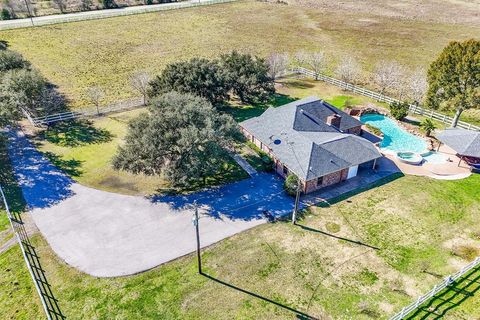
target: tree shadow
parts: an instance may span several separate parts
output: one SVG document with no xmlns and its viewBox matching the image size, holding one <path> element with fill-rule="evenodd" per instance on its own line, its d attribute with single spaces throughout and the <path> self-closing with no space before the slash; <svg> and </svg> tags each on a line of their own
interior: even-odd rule
<svg viewBox="0 0 480 320">
<path fill-rule="evenodd" d="M 455 281 L 453 283 L 431 299 L 425 304 L 419 307 L 413 314 L 406 318 L 410 320 L 417 319 L 441 319 L 451 310 L 460 306 L 464 302 L 475 295 L 480 289 L 480 266 L 473 269 L 467 274 Z"/>
<path fill-rule="evenodd" d="M 62 122 L 58 122 L 43 132 L 43 138 L 49 142 L 60 146 L 69 147 L 76 147 L 89 144 L 104 143 L 111 141 L 113 136 L 108 130 L 96 128 L 93 126 L 91 121 L 85 120 L 73 120 L 75 121 Z"/>
<path fill-rule="evenodd" d="M 310 89 L 314 87 L 315 87 L 315 85 L 305 80 L 297 79 L 293 80 L 289 80 L 282 82 L 280 82 L 284 87 L 298 89 Z"/>
<path fill-rule="evenodd" d="M 66 160 L 57 155 L 52 152 L 43 152 L 43 154 L 53 165 L 61 170 L 70 176 L 77 177 L 81 176 L 84 173 L 80 169 L 81 166 L 83 161 L 78 160 L 74 159 Z"/>
<path fill-rule="evenodd" d="M 8 42 L 9 41 L 4 40 L 0 40 L 0 51 L 5 50 L 7 49 L 9 45 Z"/>
<path fill-rule="evenodd" d="M 264 111 L 270 107 L 276 107 L 290 103 L 297 100 L 299 100 L 288 95 L 276 93 L 271 95 L 266 103 L 261 103 L 248 105 L 242 104 L 228 104 L 222 105 L 219 109 L 231 115 L 237 122 L 241 122 L 251 118 L 260 116 Z"/>
<path fill-rule="evenodd" d="M 9 206 L 12 213 L 19 213 L 24 211 L 26 204 L 22 191 L 15 178 L 12 165 L 8 156 L 7 147 L 7 141 L 6 137 L 0 134 L 0 185 L 2 186 L 5 196 L 8 201 Z"/>
<path fill-rule="evenodd" d="M 364 243 L 360 241 L 350 239 L 334 235 L 321 230 L 312 228 L 301 224 L 296 223 L 296 225 L 303 229 L 304 230 L 317 233 L 334 238 L 340 240 L 341 240 L 358 245 L 367 247 L 376 250 L 380 250 L 380 248 Z"/>
<path fill-rule="evenodd" d="M 200 276 L 201 275 L 213 281 L 230 288 L 251 296 L 258 299 L 262 300 L 268 303 L 273 304 L 279 307 L 287 310 L 295 314 L 297 319 L 308 320 L 319 320 L 319 318 L 314 317 L 305 313 L 283 304 L 262 296 L 253 292 L 246 290 L 226 282 L 216 278 L 203 272 L 200 272 Z"/>
</svg>

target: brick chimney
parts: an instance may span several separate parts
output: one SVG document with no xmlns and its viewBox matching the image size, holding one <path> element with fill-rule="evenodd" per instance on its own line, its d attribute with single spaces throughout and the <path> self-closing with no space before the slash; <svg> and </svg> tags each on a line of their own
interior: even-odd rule
<svg viewBox="0 0 480 320">
<path fill-rule="evenodd" d="M 342 117 L 340 115 L 336 114 L 331 114 L 333 115 L 328 116 L 326 120 L 326 124 L 330 126 L 334 127 L 338 129 L 340 129 L 340 125 Z"/>
</svg>

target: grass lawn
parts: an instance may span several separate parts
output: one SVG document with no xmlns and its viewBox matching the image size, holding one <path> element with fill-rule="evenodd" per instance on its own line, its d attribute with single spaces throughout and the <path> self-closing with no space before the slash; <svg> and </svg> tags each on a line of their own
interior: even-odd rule
<svg viewBox="0 0 480 320">
<path fill-rule="evenodd" d="M 237 235 L 205 250 L 202 256 L 206 273 L 229 284 L 260 295 L 297 310 L 318 317 L 326 315 L 336 319 L 384 319 L 429 289 L 446 275 L 458 269 L 479 254 L 480 228 L 476 222 L 480 217 L 480 174 L 458 181 L 439 181 L 421 177 L 407 176 L 326 207 L 313 207 L 301 222 L 304 228 L 285 222 L 263 225 Z M 191 255 L 138 275 L 111 279 L 98 279 L 83 274 L 59 261 L 40 236 L 35 236 L 34 241 L 49 279 L 67 317 L 71 319 L 110 319 L 114 314 L 117 319 L 149 318 L 153 319 L 295 319 L 295 315 L 283 309 L 196 274 L 195 256 Z M 18 306 L 11 303 L 10 295 L 22 303 L 27 314 L 18 318 L 28 319 L 39 315 L 40 310 L 32 299 L 31 283 L 27 276 L 17 247 L 0 256 L 0 270 L 11 270 L 0 291 L 0 308 L 7 317 L 14 316 Z M 474 319 L 480 307 L 480 301 L 475 294 L 448 312 L 444 319 Z M 378 250 L 348 241 L 348 239 L 379 248 Z M 13 278 L 20 279 L 15 287 Z"/>
<path fill-rule="evenodd" d="M 428 65 L 449 41 L 477 37 L 480 32 L 477 7 L 459 2 L 446 1 L 441 4 L 431 0 L 423 1 L 419 9 L 417 2 L 398 4 L 393 1 L 385 6 L 377 1 L 349 1 L 336 5 L 323 1 L 289 1 L 288 5 L 249 0 L 229 4 L 112 18 L 6 31 L 0 32 L 0 39 L 7 41 L 12 49 L 21 52 L 53 83 L 71 99 L 72 106 L 79 107 L 88 104 L 86 96 L 87 88 L 94 85 L 100 86 L 106 93 L 105 103 L 125 99 L 137 95 L 130 87 L 129 77 L 138 70 L 145 70 L 153 75 L 159 73 L 167 63 L 196 56 L 203 57 L 214 57 L 234 49 L 266 56 L 273 52 L 295 52 L 299 50 L 325 50 L 335 61 L 345 54 L 356 55 L 366 69 L 371 69 L 375 62 L 384 59 L 395 59 L 411 67 Z M 455 12 L 455 21 L 451 21 L 453 15 L 438 16 L 438 6 L 443 6 L 446 12 Z M 433 8 L 423 10 L 427 5 Z"/>
</svg>

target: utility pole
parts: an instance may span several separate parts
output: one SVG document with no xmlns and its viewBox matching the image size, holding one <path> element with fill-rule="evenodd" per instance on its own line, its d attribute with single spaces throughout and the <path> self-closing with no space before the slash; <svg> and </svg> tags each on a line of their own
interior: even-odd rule
<svg viewBox="0 0 480 320">
<path fill-rule="evenodd" d="M 296 222 L 296 217 L 298 209 L 300 194 L 301 186 L 301 182 L 299 178 L 297 177 L 298 182 L 297 183 L 296 197 L 295 200 L 294 210 L 292 214 L 292 222 L 295 226 Z"/>
<path fill-rule="evenodd" d="M 197 248 L 196 250 L 197 254 L 198 274 L 202 274 L 201 256 L 200 247 L 199 222 L 198 209 L 198 207 L 196 201 L 194 204 L 195 209 L 194 211 L 194 215 L 192 218 L 192 222 L 195 227 L 196 233 L 196 242 Z"/>
<path fill-rule="evenodd" d="M 26 6 L 31 22 L 32 26 L 34 26 L 33 17 L 32 13 L 30 9 L 30 7 L 28 3 L 28 0 L 24 0 Z"/>
</svg>

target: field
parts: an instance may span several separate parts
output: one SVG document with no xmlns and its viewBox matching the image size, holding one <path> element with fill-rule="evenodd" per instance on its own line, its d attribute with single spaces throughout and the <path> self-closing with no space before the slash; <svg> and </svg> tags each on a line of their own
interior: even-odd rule
<svg viewBox="0 0 480 320">
<path fill-rule="evenodd" d="M 323 1 L 311 1 L 291 0 L 288 5 L 248 0 L 230 4 L 73 23 L 1 32 L 0 39 L 7 41 L 11 49 L 21 52 L 54 84 L 70 99 L 73 107 L 87 106 L 88 102 L 86 95 L 88 87 L 98 85 L 106 92 L 105 104 L 137 95 L 130 87 L 129 78 L 136 71 L 145 70 L 154 75 L 160 72 L 167 63 L 196 56 L 201 57 L 214 57 L 234 49 L 265 56 L 273 52 L 295 52 L 299 50 L 325 50 L 335 62 L 346 54 L 354 55 L 361 61 L 366 70 L 371 70 L 375 62 L 384 59 L 395 59 L 411 68 L 426 67 L 449 41 L 471 38 L 480 35 L 480 23 L 475 18 L 480 9 L 466 1 L 442 1 L 445 14 L 439 14 L 437 1 L 404 1 L 401 5 L 392 0 L 381 4 L 376 1 L 345 1 L 340 4 Z"/>
<path fill-rule="evenodd" d="M 206 273 L 218 280 L 273 300 L 278 303 L 317 317 L 324 315 L 336 319 L 384 319 L 438 282 L 446 275 L 458 269 L 478 254 L 480 228 L 477 223 L 480 210 L 480 175 L 459 181 L 438 181 L 416 177 L 404 177 L 327 207 L 314 207 L 300 223 L 306 227 L 293 226 L 287 222 L 263 225 L 228 239 L 204 251 L 203 258 Z M 40 236 L 35 236 L 34 240 L 48 276 L 65 314 L 71 319 L 109 319 L 114 314 L 117 319 L 147 318 L 184 319 L 295 319 L 294 314 L 279 307 L 197 274 L 194 255 L 188 256 L 138 275 L 113 279 L 99 279 L 82 274 L 59 260 Z M 35 297 L 17 246 L 0 256 L 0 268 L 8 277 L 1 279 L 0 308 L 6 318 L 16 317 L 16 310 L 20 310 L 18 319 L 31 319 L 39 316 L 39 306 L 29 300 Z M 474 319 L 480 307 L 480 300 L 475 296 L 466 296 L 465 301 L 447 312 L 445 319 Z M 22 302 L 22 307 L 14 305 L 12 301 Z"/>
</svg>

